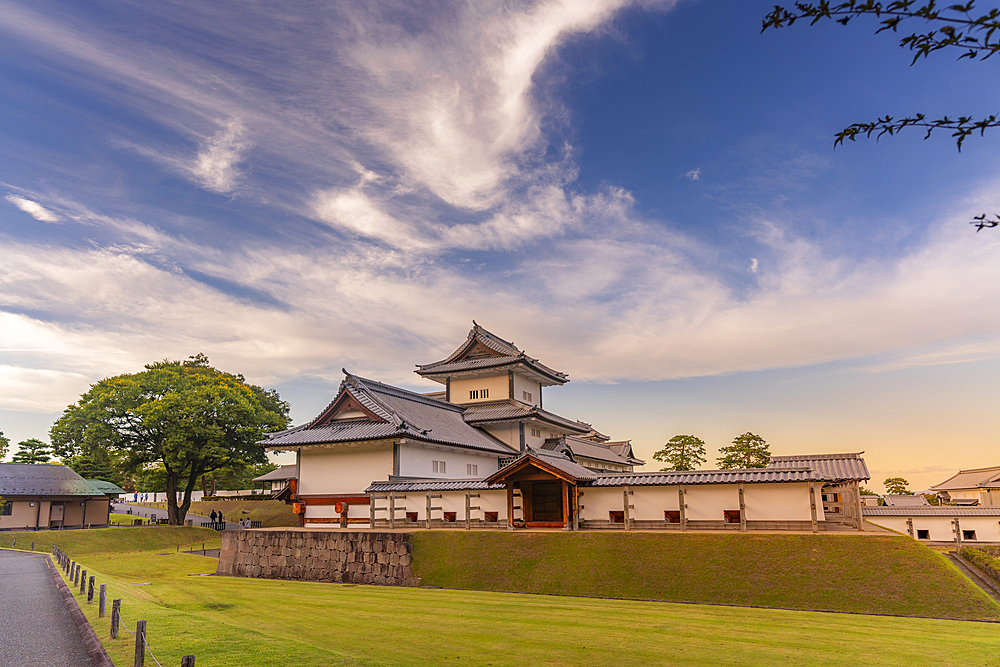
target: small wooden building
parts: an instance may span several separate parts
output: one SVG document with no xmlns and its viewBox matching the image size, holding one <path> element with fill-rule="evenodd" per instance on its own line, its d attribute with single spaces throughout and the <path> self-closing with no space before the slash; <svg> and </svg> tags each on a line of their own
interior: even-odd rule
<svg viewBox="0 0 1000 667">
<path fill-rule="evenodd" d="M 86 480 L 65 465 L 0 463 L 0 496 L 4 501 L 4 506 L 0 513 L 0 530 L 37 530 L 94 527 L 108 526 L 111 498 L 125 491 L 112 483 L 99 480 Z"/>
</svg>

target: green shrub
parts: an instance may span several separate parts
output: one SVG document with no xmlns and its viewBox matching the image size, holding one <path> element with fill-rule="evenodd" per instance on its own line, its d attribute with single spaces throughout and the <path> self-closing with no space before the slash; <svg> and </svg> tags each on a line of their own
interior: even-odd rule
<svg viewBox="0 0 1000 667">
<path fill-rule="evenodd" d="M 960 551 L 961 556 L 1000 583 L 1000 549 L 987 547 L 979 548 L 963 547 Z"/>
</svg>

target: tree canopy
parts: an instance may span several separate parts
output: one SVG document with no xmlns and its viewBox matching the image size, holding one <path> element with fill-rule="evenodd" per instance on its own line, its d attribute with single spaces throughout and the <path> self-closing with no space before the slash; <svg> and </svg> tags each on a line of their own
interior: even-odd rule
<svg viewBox="0 0 1000 667">
<path fill-rule="evenodd" d="M 732 445 L 720 449 L 721 456 L 716 461 L 720 469 L 733 469 L 764 468 L 770 463 L 770 455 L 769 446 L 761 436 L 748 432 L 734 438 Z"/>
<path fill-rule="evenodd" d="M 9 443 L 9 439 L 5 437 L 2 430 L 0 430 L 0 462 L 5 457 L 8 449 Z"/>
<path fill-rule="evenodd" d="M 161 465 L 164 471 L 169 523 L 181 524 L 190 506 L 192 493 L 200 476 L 239 463 L 252 465 L 266 462 L 265 452 L 258 443 L 266 432 L 281 430 L 287 426 L 289 405 L 274 391 L 247 384 L 243 377 L 214 369 L 205 355 L 199 354 L 183 362 L 167 360 L 147 365 L 144 371 L 107 378 L 93 385 L 76 404 L 69 406 L 52 428 L 51 435 L 56 452 L 63 456 L 97 456 L 100 452 L 112 455 L 122 471 L 134 474 Z M 177 493 L 183 494 L 179 505 Z"/>
<path fill-rule="evenodd" d="M 653 459 L 667 464 L 660 471 L 676 471 L 693 470 L 705 463 L 705 442 L 693 435 L 675 435 L 659 450 L 653 454 Z"/>
<path fill-rule="evenodd" d="M 892 477 L 884 480 L 884 485 L 888 494 L 895 495 L 914 495 L 908 488 L 909 482 L 905 479 L 901 477 Z"/>
<path fill-rule="evenodd" d="M 18 443 L 19 451 L 14 454 L 11 461 L 12 463 L 31 464 L 42 464 L 48 462 L 52 459 L 50 446 L 44 442 L 35 438 L 31 438 Z"/>
<path fill-rule="evenodd" d="M 762 31 L 790 26 L 801 20 L 812 25 L 824 20 L 832 20 L 845 26 L 855 18 L 872 15 L 880 22 L 876 34 L 888 31 L 898 35 L 900 27 L 918 21 L 926 28 L 901 37 L 899 46 L 913 53 L 911 65 L 940 51 L 957 51 L 959 60 L 985 60 L 1000 52 L 1000 8 L 977 12 L 974 1 L 939 7 L 934 0 L 895 0 L 884 4 L 876 0 L 847 0 L 838 4 L 822 0 L 817 3 L 796 2 L 792 8 L 777 6 L 763 19 Z M 846 140 L 855 141 L 859 134 L 869 138 L 874 134 L 877 139 L 885 135 L 891 136 L 908 127 L 916 127 L 925 130 L 924 140 L 938 130 L 950 131 L 960 152 L 966 138 L 975 134 L 983 137 L 985 130 L 1000 127 L 1000 115 L 994 114 L 980 118 L 947 115 L 934 119 L 923 113 L 915 113 L 901 118 L 887 115 L 872 121 L 855 123 L 836 133 L 834 145 L 841 145 Z M 970 221 L 979 230 L 1000 226 L 1000 213 L 991 217 L 983 214 Z"/>
</svg>

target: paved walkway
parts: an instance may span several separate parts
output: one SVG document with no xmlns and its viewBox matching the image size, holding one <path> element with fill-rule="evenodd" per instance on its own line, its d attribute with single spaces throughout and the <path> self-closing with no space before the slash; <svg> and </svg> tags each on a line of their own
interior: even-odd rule
<svg viewBox="0 0 1000 667">
<path fill-rule="evenodd" d="M 115 513 L 126 514 L 128 509 L 132 509 L 132 515 L 138 517 L 167 518 L 168 514 L 166 509 L 152 508 L 140 505 L 136 505 L 118 502 L 112 506 Z M 194 526 L 199 526 L 204 522 L 210 522 L 210 517 L 206 517 L 201 515 L 188 513 L 185 518 L 192 521 Z M 226 520 L 226 530 L 235 530 L 239 528 L 239 523 Z"/>
<path fill-rule="evenodd" d="M 27 554 L 0 549 L 0 612 L 3 618 L 0 628 L 0 667 L 91 667 L 91 662 L 75 624 L 45 562 L 45 556 Z"/>
</svg>

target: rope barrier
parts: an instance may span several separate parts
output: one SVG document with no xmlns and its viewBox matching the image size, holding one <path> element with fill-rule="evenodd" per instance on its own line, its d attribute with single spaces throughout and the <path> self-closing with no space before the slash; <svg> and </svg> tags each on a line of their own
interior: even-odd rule
<svg viewBox="0 0 1000 667">
<path fill-rule="evenodd" d="M 163 667 L 156 658 L 154 654 L 153 654 L 146 638 L 145 633 L 143 633 L 142 636 L 143 645 L 156 664 L 160 667 Z"/>
</svg>

